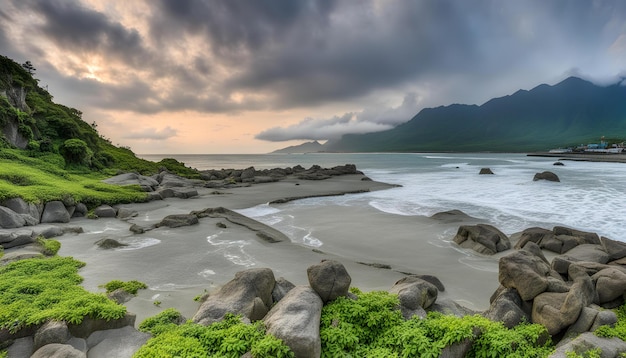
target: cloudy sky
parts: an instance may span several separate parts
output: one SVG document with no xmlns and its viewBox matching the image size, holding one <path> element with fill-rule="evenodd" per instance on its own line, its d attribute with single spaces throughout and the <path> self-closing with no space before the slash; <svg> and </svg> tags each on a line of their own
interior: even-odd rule
<svg viewBox="0 0 626 358">
<path fill-rule="evenodd" d="M 514 93 L 517 89 L 530 89 L 542 83 L 555 84 L 573 74 L 604 84 L 626 74 L 626 1 L 615 0 L 150 0 L 0 0 L 0 53 L 22 63 L 29 59 L 34 65 L 41 85 L 47 86 L 57 102 L 83 110 L 83 120 L 97 123 L 99 132 L 117 144 L 131 147 L 137 153 L 262 153 L 307 141 L 335 138 L 345 133 L 360 133 L 388 129 L 411 118 L 422 108 L 458 103 L 481 104 L 492 98 Z"/>
</svg>

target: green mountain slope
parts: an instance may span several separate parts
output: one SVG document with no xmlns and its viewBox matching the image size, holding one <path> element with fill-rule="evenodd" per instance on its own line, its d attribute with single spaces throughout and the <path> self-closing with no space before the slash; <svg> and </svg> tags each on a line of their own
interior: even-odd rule
<svg viewBox="0 0 626 358">
<path fill-rule="evenodd" d="M 600 136 L 626 138 L 626 86 L 616 85 L 601 87 L 575 77 L 571 77 L 554 86 L 541 85 L 529 91 L 521 90 L 511 95 L 490 100 L 481 106 L 455 104 L 443 107 L 424 109 L 408 122 L 388 131 L 358 135 L 345 135 L 339 140 L 325 145 L 326 151 L 350 151 L 361 152 L 384 151 L 494 151 L 520 152 L 545 150 L 555 147 L 599 141 Z"/>
</svg>

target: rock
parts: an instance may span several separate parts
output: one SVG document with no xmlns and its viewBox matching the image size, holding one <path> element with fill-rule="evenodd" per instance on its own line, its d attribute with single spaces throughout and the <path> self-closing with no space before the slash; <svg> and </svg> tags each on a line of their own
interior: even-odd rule
<svg viewBox="0 0 626 358">
<path fill-rule="evenodd" d="M 626 273 L 616 268 L 607 268 L 598 272 L 591 277 L 594 283 L 598 294 L 599 304 L 607 303 L 623 296 L 626 291 Z"/>
<path fill-rule="evenodd" d="M 321 312 L 323 303 L 319 296 L 312 288 L 304 286 L 296 286 L 280 301 L 274 306 L 264 319 L 267 332 L 282 340 L 295 354 L 295 358 L 319 358 L 321 353 L 321 342 L 319 328 Z"/>
<path fill-rule="evenodd" d="M 2 236 L 0 239 L 0 244 L 6 249 L 15 247 L 22 246 L 34 243 L 36 240 L 35 236 L 33 235 L 33 231 L 29 230 L 22 229 L 20 230 L 12 231 L 6 236 Z"/>
<path fill-rule="evenodd" d="M 455 237 L 454 236 L 453 241 L 462 247 L 472 249 L 477 252 L 484 254 L 491 255 L 507 250 L 511 248 L 511 244 L 507 236 L 495 227 L 485 224 L 479 224 L 477 225 L 464 225 L 460 226 Z"/>
<path fill-rule="evenodd" d="M 117 212 L 116 209 L 108 205 L 101 205 L 94 209 L 94 214 L 99 218 L 113 218 L 117 216 Z"/>
<path fill-rule="evenodd" d="M 552 164 L 555 166 L 564 166 L 565 164 L 559 161 L 556 162 Z"/>
<path fill-rule="evenodd" d="M 478 313 L 465 307 L 454 301 L 450 299 L 437 299 L 428 309 L 427 311 L 430 312 L 432 311 L 441 313 L 445 315 L 453 315 L 458 317 L 462 317 L 468 315 L 473 315 Z"/>
<path fill-rule="evenodd" d="M 544 292 L 535 297 L 533 301 L 532 312 L 532 322 L 544 325 L 550 335 L 554 336 L 566 327 L 574 323 L 578 317 L 579 311 L 575 317 L 570 316 L 566 317 L 561 313 L 561 309 L 568 295 L 567 293 L 562 293 Z"/>
<path fill-rule="evenodd" d="M 146 230 L 142 227 L 136 224 L 132 224 L 129 229 L 129 230 L 135 234 L 143 234 L 145 231 Z"/>
<path fill-rule="evenodd" d="M 227 228 L 227 225 L 223 222 L 219 222 L 215 224 L 217 225 L 216 226 L 219 228 Z"/>
<path fill-rule="evenodd" d="M 499 259 L 499 281 L 504 287 L 516 289 L 524 301 L 531 300 L 548 288 L 548 281 L 547 276 L 550 275 L 550 266 L 545 263 L 542 259 L 529 252 L 523 250 L 518 250 Z"/>
<path fill-rule="evenodd" d="M 431 283 L 416 277 L 408 276 L 398 280 L 388 292 L 392 294 L 397 294 L 400 302 L 400 309 L 404 318 L 408 320 L 415 315 L 424 318 L 426 313 L 425 309 L 430 307 L 436 300 L 438 293 L 436 286 Z"/>
<path fill-rule="evenodd" d="M 276 280 L 275 285 L 272 291 L 272 299 L 274 303 L 276 303 L 280 301 L 287 293 L 295 287 L 295 285 L 289 281 L 282 277 L 281 277 Z"/>
<path fill-rule="evenodd" d="M 0 205 L 8 208 L 18 214 L 21 214 L 27 222 L 27 225 L 36 225 L 40 222 L 41 212 L 37 205 L 30 203 L 25 202 L 22 198 L 17 197 L 17 198 L 8 199 L 1 203 Z M 0 227 L 2 227 L 1 223 Z"/>
<path fill-rule="evenodd" d="M 542 242 L 546 237 L 553 237 L 554 233 L 550 230 L 538 227 L 533 227 L 525 229 L 521 234 L 518 241 L 514 248 L 519 249 L 525 247 L 526 243 L 530 241 L 535 243 L 540 246 Z"/>
<path fill-rule="evenodd" d="M 603 310 L 599 311 L 593 323 L 593 324 L 589 330 L 593 332 L 601 326 L 606 326 L 604 325 L 613 326 L 618 322 L 618 318 L 615 312 L 610 310 Z"/>
<path fill-rule="evenodd" d="M 87 215 L 88 211 L 88 210 L 85 204 L 81 203 L 77 203 L 75 207 L 74 212 L 72 215 L 72 217 L 84 217 Z"/>
<path fill-rule="evenodd" d="M 271 269 L 267 268 L 259 268 L 242 271 L 236 274 L 234 279 L 225 284 L 216 294 L 209 296 L 207 300 L 202 304 L 193 318 L 193 321 L 200 324 L 207 325 L 222 320 L 226 313 L 240 314 L 252 321 L 262 319 L 272 305 L 272 293 L 275 283 L 274 275 Z"/>
<path fill-rule="evenodd" d="M 172 228 L 176 228 L 178 227 L 194 225 L 199 223 L 197 216 L 192 214 L 176 214 L 172 215 L 169 215 L 163 218 L 161 222 L 156 225 L 157 227 L 166 226 Z"/>
<path fill-rule="evenodd" d="M 255 168 L 253 167 L 248 167 L 242 171 L 240 177 L 242 181 L 243 182 L 247 182 L 254 181 L 255 173 Z"/>
<path fill-rule="evenodd" d="M 587 232 L 579 230 L 569 228 L 561 226 L 556 226 L 552 229 L 555 235 L 565 235 L 577 237 L 582 239 L 582 243 L 593 244 L 601 244 L 599 236 L 595 233 Z"/>
<path fill-rule="evenodd" d="M 88 358 L 107 358 L 111 357 L 122 358 L 131 358 L 135 352 L 151 338 L 150 334 L 138 331 L 131 326 L 122 327 L 122 328 L 97 331 L 91 334 L 87 340 L 87 346 L 89 347 Z"/>
<path fill-rule="evenodd" d="M 23 216 L 4 206 L 0 206 L 0 228 L 10 229 L 14 228 L 18 228 L 22 227 L 26 225 L 26 221 Z"/>
<path fill-rule="evenodd" d="M 127 208 L 122 207 L 117 209 L 117 218 L 123 220 L 128 219 L 132 217 L 136 217 L 138 214 L 138 212 L 134 210 Z"/>
<path fill-rule="evenodd" d="M 39 232 L 38 235 L 40 235 L 46 238 L 52 238 L 62 236 L 64 233 L 63 229 L 57 226 L 52 226 L 47 228 L 46 228 Z"/>
<path fill-rule="evenodd" d="M 431 218 L 437 220 L 447 223 L 461 222 L 468 221 L 478 220 L 478 219 L 470 216 L 463 212 L 459 210 L 451 210 L 449 211 L 439 212 L 432 215 Z"/>
<path fill-rule="evenodd" d="M 589 244 L 583 244 L 577 246 L 569 251 L 565 254 L 561 256 L 563 256 L 571 261 L 585 261 L 594 262 L 602 264 L 608 263 L 609 259 L 609 255 L 603 249 L 601 245 Z"/>
<path fill-rule="evenodd" d="M 418 278 L 419 278 L 432 284 L 436 287 L 439 292 L 443 292 L 445 291 L 445 287 L 441 281 L 436 276 L 423 274 L 421 275 L 411 275 Z"/>
<path fill-rule="evenodd" d="M 526 243 L 522 249 L 523 250 L 533 254 L 541 259 L 547 264 L 549 264 L 549 261 L 548 261 L 540 247 L 535 243 L 531 241 L 530 241 Z"/>
<path fill-rule="evenodd" d="M 159 182 L 153 178 L 134 173 L 125 173 L 107 179 L 102 181 L 109 184 L 120 185 L 138 185 L 142 187 L 144 191 L 153 191 L 159 184 Z"/>
<path fill-rule="evenodd" d="M 121 243 L 116 240 L 108 238 L 103 239 L 99 240 L 95 243 L 99 248 L 104 249 L 113 249 L 121 247 L 128 246 L 127 244 Z"/>
<path fill-rule="evenodd" d="M 490 168 L 481 168 L 479 174 L 480 175 L 494 174 Z"/>
<path fill-rule="evenodd" d="M 626 243 L 621 242 L 609 239 L 605 237 L 601 237 L 600 240 L 603 250 L 609 254 L 609 261 L 614 261 L 626 257 Z"/>
<path fill-rule="evenodd" d="M 47 203 L 46 203 L 42 214 L 41 223 L 67 223 L 70 221 L 70 217 L 69 213 L 61 201 L 52 201 Z"/>
<path fill-rule="evenodd" d="M 601 358 L 610 357 L 619 357 L 622 353 L 626 353 L 626 342 L 616 337 L 610 339 L 598 337 L 590 332 L 585 332 L 574 339 L 558 347 L 554 353 L 549 356 L 549 358 L 564 358 L 569 357 L 568 352 L 572 352 L 580 356 L 582 356 L 589 351 L 597 348 L 601 349 Z"/>
<path fill-rule="evenodd" d="M 307 272 L 308 280 L 310 285 L 318 294 L 324 303 L 331 301 L 341 296 L 346 296 L 350 286 L 351 278 L 343 265 L 337 261 L 331 260 L 324 260 L 318 264 L 308 267 Z"/>
<path fill-rule="evenodd" d="M 72 345 L 54 343 L 46 345 L 40 348 L 36 351 L 29 357 L 34 358 L 85 358 L 87 357 L 85 353 L 78 350 L 71 346 Z"/>
<path fill-rule="evenodd" d="M 89 316 L 85 316 L 80 324 L 68 324 L 69 331 L 74 337 L 81 338 L 86 338 L 96 331 L 114 329 L 121 328 L 127 326 L 134 326 L 136 315 L 127 311 L 125 316 L 119 319 L 109 320 L 97 318 L 93 318 Z"/>
<path fill-rule="evenodd" d="M 173 191 L 174 197 L 183 199 L 187 199 L 193 197 L 198 196 L 198 193 L 196 189 L 188 188 L 181 188 L 179 189 L 173 189 Z"/>
<path fill-rule="evenodd" d="M 552 172 L 548 171 L 545 171 L 541 173 L 536 173 L 534 176 L 533 181 L 544 180 L 555 182 L 560 182 L 560 180 L 558 176 Z"/>
<path fill-rule="evenodd" d="M 118 304 L 122 304 L 131 300 L 134 296 L 134 295 L 121 288 L 118 289 L 113 291 L 107 294 L 107 297 L 112 300 L 118 303 Z"/>
<path fill-rule="evenodd" d="M 23 338 L 15 339 L 11 345 L 6 348 L 7 353 L 7 357 L 30 357 L 34 351 L 33 346 L 34 348 L 34 343 L 33 336 L 28 336 Z M 5 341 L 1 341 L 0 346 L 4 346 L 9 342 Z"/>
<path fill-rule="evenodd" d="M 593 308 L 589 307 L 583 307 L 579 316 L 575 323 L 570 326 L 569 327 L 563 337 L 575 337 L 582 333 L 590 331 L 591 328 L 597 316 L 599 311 Z"/>
<path fill-rule="evenodd" d="M 34 337 L 34 349 L 35 351 L 44 346 L 49 344 L 56 343 L 64 344 L 70 339 L 70 335 L 68 327 L 66 322 L 60 321 L 47 321 L 42 327 L 38 329 Z"/>
<path fill-rule="evenodd" d="M 529 322 L 531 317 L 522 309 L 523 303 L 521 298 L 516 289 L 510 288 L 503 288 L 491 303 L 491 305 L 483 315 L 487 318 L 493 321 L 499 321 L 503 323 L 505 327 L 512 328 L 523 322 Z"/>
</svg>

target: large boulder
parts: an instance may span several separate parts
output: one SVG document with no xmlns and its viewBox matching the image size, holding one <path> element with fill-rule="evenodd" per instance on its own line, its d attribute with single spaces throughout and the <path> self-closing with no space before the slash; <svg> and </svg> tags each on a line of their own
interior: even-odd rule
<svg viewBox="0 0 626 358">
<path fill-rule="evenodd" d="M 310 285 L 317 293 L 321 298 L 324 303 L 334 300 L 338 297 L 347 295 L 351 282 L 351 278 L 344 266 L 339 262 L 332 260 L 324 260 L 318 264 L 310 266 L 307 270 L 308 280 Z"/>
<path fill-rule="evenodd" d="M 49 321 L 42 326 L 42 327 L 38 329 L 34 337 L 34 346 L 33 350 L 36 350 L 48 344 L 57 343 L 65 344 L 70 338 L 70 335 L 68 327 L 66 322 L 60 321 Z"/>
<path fill-rule="evenodd" d="M 222 320 L 226 313 L 240 314 L 253 321 L 262 319 L 269 310 L 272 305 L 272 293 L 275 283 L 274 275 L 271 269 L 267 268 L 257 268 L 243 271 L 236 273 L 234 279 L 225 284 L 216 294 L 210 296 L 202 304 L 193 318 L 193 321 L 200 324 L 207 325 Z"/>
<path fill-rule="evenodd" d="M 321 299 L 318 295 L 312 288 L 305 286 L 297 286 L 289 291 L 285 297 L 274 306 L 264 319 L 267 332 L 282 340 L 295 353 L 295 357 L 300 358 L 316 358 L 320 357 L 321 351 L 321 342 L 319 328 L 321 313 L 323 304 Z"/>
<path fill-rule="evenodd" d="M 487 168 L 481 168 L 479 172 L 479 175 L 485 175 L 494 174 L 492 170 L 491 169 L 486 167 Z"/>
<path fill-rule="evenodd" d="M 602 264 L 608 263 L 609 259 L 609 254 L 603 249 L 601 245 L 589 244 L 583 244 L 575 247 L 562 256 L 572 261 L 583 261 L 594 262 Z"/>
<path fill-rule="evenodd" d="M 15 198 L 8 199 L 1 203 L 0 205 L 6 207 L 23 216 L 29 222 L 34 222 L 34 224 L 31 223 L 26 225 L 34 225 L 38 224 L 41 216 L 40 208 L 35 204 L 26 202 L 21 198 L 17 197 Z"/>
<path fill-rule="evenodd" d="M 518 250 L 499 259 L 499 281 L 504 287 L 516 289 L 524 301 L 531 300 L 541 293 L 547 290 L 549 284 L 547 276 L 551 275 L 551 270 L 549 265 L 544 261 L 530 252 L 523 250 Z"/>
<path fill-rule="evenodd" d="M 21 229 L 19 230 L 12 231 L 5 235 L 5 234 L 0 235 L 0 243 L 5 249 L 31 244 L 35 242 L 35 237 L 32 230 Z"/>
<path fill-rule="evenodd" d="M 10 229 L 14 228 L 18 228 L 22 227 L 26 225 L 26 221 L 23 216 L 8 208 L 0 205 L 0 228 Z"/>
<path fill-rule="evenodd" d="M 93 318 L 89 316 L 85 316 L 80 324 L 68 324 L 68 327 L 72 336 L 79 338 L 86 338 L 96 331 L 114 329 L 121 328 L 127 326 L 134 326 L 136 318 L 135 314 L 128 312 L 122 318 L 110 320 L 99 318 Z"/>
<path fill-rule="evenodd" d="M 397 294 L 400 302 L 400 309 L 405 319 L 409 319 L 413 316 L 416 315 L 423 318 L 426 314 L 425 309 L 430 307 L 435 302 L 438 295 L 438 291 L 435 285 L 420 278 L 411 276 L 407 276 L 396 282 L 389 292 L 393 294 Z"/>
<path fill-rule="evenodd" d="M 499 321 L 503 323 L 505 327 L 512 328 L 523 322 L 530 322 L 530 316 L 523 309 L 523 302 L 517 290 L 512 288 L 504 288 L 498 292 L 496 296 L 492 301 L 490 307 L 482 314 L 487 318 L 493 321 Z"/>
<path fill-rule="evenodd" d="M 533 181 L 544 180 L 555 182 L 560 182 L 560 180 L 558 176 L 554 173 L 549 171 L 545 171 L 541 173 L 536 173 L 533 178 Z"/>
<path fill-rule="evenodd" d="M 594 244 L 601 244 L 599 236 L 595 233 L 583 231 L 561 226 L 556 226 L 552 229 L 555 235 L 567 235 L 581 238 L 583 242 L 581 243 Z"/>
<path fill-rule="evenodd" d="M 108 205 L 101 205 L 94 209 L 94 214 L 99 218 L 112 218 L 116 217 L 117 213 L 116 209 Z"/>
<path fill-rule="evenodd" d="M 453 241 L 462 247 L 471 249 L 483 254 L 492 255 L 511 248 L 511 244 L 508 237 L 498 229 L 490 225 L 484 224 L 480 224 L 476 225 L 464 225 L 460 226 Z"/>
<path fill-rule="evenodd" d="M 533 242 L 538 245 L 541 245 L 541 243 L 546 237 L 550 237 L 554 236 L 553 230 L 550 230 L 538 227 L 532 227 L 526 229 L 521 232 L 519 239 L 514 247 L 517 249 L 523 248 L 527 242 Z"/>
<path fill-rule="evenodd" d="M 609 261 L 619 260 L 626 257 L 626 243 L 609 239 L 605 237 L 601 237 L 600 240 L 603 249 L 609 256 Z"/>
<path fill-rule="evenodd" d="M 111 357 L 122 358 L 131 358 L 138 349 L 146 343 L 151 336 L 150 334 L 138 331 L 131 326 L 122 327 L 122 328 L 98 331 L 91 334 L 87 340 L 87 346 L 89 347 L 88 358 L 107 358 Z"/>
<path fill-rule="evenodd" d="M 105 184 L 106 183 L 117 185 L 137 185 L 141 186 L 144 191 L 154 191 L 159 184 L 159 182 L 153 178 L 134 173 L 124 173 L 104 180 Z"/>
<path fill-rule="evenodd" d="M 626 273 L 616 268 L 611 267 L 602 270 L 593 275 L 592 279 L 595 283 L 596 290 L 600 304 L 609 302 L 621 297 L 626 293 Z"/>
<path fill-rule="evenodd" d="M 43 211 L 41 219 L 41 223 L 68 223 L 70 220 L 70 215 L 62 201 L 51 201 L 46 203 Z"/>
</svg>

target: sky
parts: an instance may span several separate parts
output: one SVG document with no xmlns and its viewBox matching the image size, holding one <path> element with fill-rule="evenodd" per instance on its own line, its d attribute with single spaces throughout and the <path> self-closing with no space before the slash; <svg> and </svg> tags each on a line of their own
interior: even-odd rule
<svg viewBox="0 0 626 358">
<path fill-rule="evenodd" d="M 409 120 L 422 109 L 456 103 L 477 104 L 545 83 L 553 85 L 573 74 L 599 84 L 613 83 L 626 74 L 626 0 L 204 0 L 0 0 L 0 54 L 19 62 L 32 61 L 41 86 L 46 86 L 56 102 L 82 110 L 85 122 L 96 123 L 99 133 L 118 145 L 130 147 L 137 154 L 208 154 L 265 153 L 306 141 L 335 139 L 344 134 L 386 130 Z"/>
</svg>

